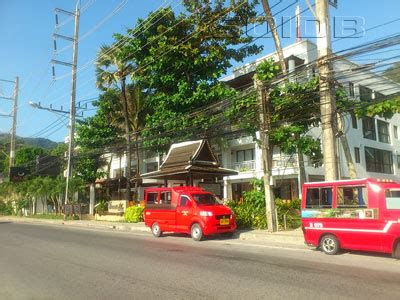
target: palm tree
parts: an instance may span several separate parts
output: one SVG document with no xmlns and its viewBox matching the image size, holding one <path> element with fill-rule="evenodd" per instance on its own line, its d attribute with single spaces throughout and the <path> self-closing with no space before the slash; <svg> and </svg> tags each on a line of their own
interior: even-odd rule
<svg viewBox="0 0 400 300">
<path fill-rule="evenodd" d="M 127 201 L 131 199 L 131 189 L 130 185 L 131 175 L 131 130 L 128 109 L 127 88 L 126 84 L 129 77 L 134 72 L 134 67 L 130 60 L 126 56 L 120 47 L 103 45 L 101 46 L 97 56 L 96 65 L 97 86 L 101 89 L 105 90 L 111 87 L 117 88 L 120 92 L 120 98 L 123 111 L 126 146 L 126 175 L 127 179 L 126 194 Z"/>
</svg>

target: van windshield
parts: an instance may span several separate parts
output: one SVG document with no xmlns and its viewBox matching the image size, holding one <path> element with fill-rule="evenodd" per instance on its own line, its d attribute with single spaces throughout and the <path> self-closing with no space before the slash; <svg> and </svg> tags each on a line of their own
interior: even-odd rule
<svg viewBox="0 0 400 300">
<path fill-rule="evenodd" d="M 217 200 L 214 195 L 210 194 L 192 194 L 193 197 L 196 202 L 196 204 L 200 206 L 203 205 L 220 205 L 220 204 Z"/>
</svg>

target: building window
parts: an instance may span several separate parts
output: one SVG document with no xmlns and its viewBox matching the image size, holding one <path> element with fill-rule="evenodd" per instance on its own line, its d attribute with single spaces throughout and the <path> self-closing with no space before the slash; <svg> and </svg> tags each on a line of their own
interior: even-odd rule
<svg viewBox="0 0 400 300">
<path fill-rule="evenodd" d="M 393 174 L 393 165 L 392 152 L 374 148 L 366 147 L 365 148 L 365 153 L 366 165 L 367 171 L 372 172 L 391 174 Z"/>
<path fill-rule="evenodd" d="M 390 143 L 389 124 L 383 121 L 379 120 L 377 120 L 378 137 L 380 142 L 386 143 Z"/>
<path fill-rule="evenodd" d="M 156 162 L 154 163 L 147 163 L 146 166 L 146 172 L 153 172 L 158 170 L 158 163 Z"/>
<path fill-rule="evenodd" d="M 358 163 L 360 163 L 360 149 L 358 147 L 354 147 L 355 158 L 355 162 Z"/>
<path fill-rule="evenodd" d="M 357 119 L 354 113 L 351 113 L 351 118 L 352 126 L 355 130 L 356 129 L 358 128 Z"/>
<path fill-rule="evenodd" d="M 367 188 L 363 186 L 353 187 L 338 187 L 337 192 L 337 207 L 367 207 L 368 203 L 367 190 Z"/>
<path fill-rule="evenodd" d="M 363 134 L 364 138 L 370 139 L 372 140 L 376 140 L 375 124 L 375 120 L 374 118 L 366 117 L 368 118 L 363 118 L 362 122 L 363 130 Z"/>
<path fill-rule="evenodd" d="M 393 126 L 394 138 L 398 139 L 398 127 L 397 126 Z"/>
<path fill-rule="evenodd" d="M 364 86 L 360 85 L 359 88 L 360 95 L 360 99 L 361 101 L 370 102 L 372 101 L 372 90 Z"/>
<path fill-rule="evenodd" d="M 349 95 L 350 97 L 354 97 L 355 96 L 354 87 L 354 83 L 350 82 L 349 83 Z"/>
<path fill-rule="evenodd" d="M 251 149 L 241 150 L 236 151 L 236 162 L 250 161 L 254 160 L 254 148 Z"/>
<path fill-rule="evenodd" d="M 400 170 L 400 155 L 397 155 L 397 166 Z"/>
</svg>

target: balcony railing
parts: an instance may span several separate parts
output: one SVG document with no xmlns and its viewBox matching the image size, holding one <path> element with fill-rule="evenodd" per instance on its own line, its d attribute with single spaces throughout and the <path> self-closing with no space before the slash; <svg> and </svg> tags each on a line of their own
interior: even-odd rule
<svg viewBox="0 0 400 300">
<path fill-rule="evenodd" d="M 250 160 L 252 161 L 245 161 L 239 162 L 232 164 L 231 168 L 237 171 L 242 172 L 254 171 L 256 168 L 256 164 L 255 160 Z"/>
<path fill-rule="evenodd" d="M 282 157 L 278 159 L 273 159 L 272 162 L 272 167 L 273 169 L 282 168 L 292 168 L 297 167 L 297 158 L 294 156 L 290 156 L 286 157 Z"/>
</svg>

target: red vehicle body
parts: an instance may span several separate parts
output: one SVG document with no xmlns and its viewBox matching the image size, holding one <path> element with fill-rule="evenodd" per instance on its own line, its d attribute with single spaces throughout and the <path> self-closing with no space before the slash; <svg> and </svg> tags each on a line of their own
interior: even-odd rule
<svg viewBox="0 0 400 300">
<path fill-rule="evenodd" d="M 231 209 L 219 203 L 213 194 L 197 187 L 184 186 L 186 187 L 158 188 L 149 188 L 145 190 L 145 202 L 144 219 L 146 226 L 150 227 L 154 236 L 159 237 L 164 232 L 177 232 L 190 234 L 194 240 L 200 240 L 205 236 L 221 233 L 233 233 L 236 229 L 236 225 L 235 216 Z"/>
<path fill-rule="evenodd" d="M 392 253 L 394 257 L 400 258 L 400 184 L 391 182 L 384 182 L 372 179 L 357 179 L 340 181 L 307 183 L 303 185 L 302 195 L 302 225 L 305 241 L 309 245 L 320 247 L 326 254 L 336 254 L 340 248 L 352 250 L 371 251 L 387 253 Z"/>
</svg>

